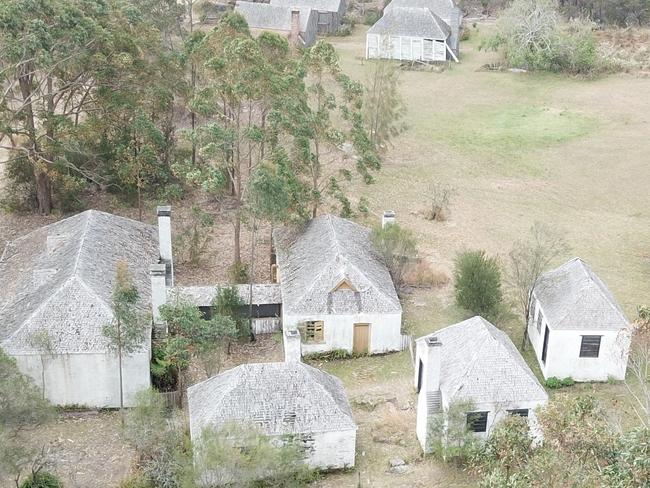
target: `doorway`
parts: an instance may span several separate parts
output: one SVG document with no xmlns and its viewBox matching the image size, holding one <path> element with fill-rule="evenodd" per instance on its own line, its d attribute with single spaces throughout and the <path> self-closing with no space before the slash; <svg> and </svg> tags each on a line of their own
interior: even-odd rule
<svg viewBox="0 0 650 488">
<path fill-rule="evenodd" d="M 368 354 L 369 350 L 369 344 L 370 324 L 366 323 L 355 323 L 353 331 L 353 353 L 359 355 Z"/>
<path fill-rule="evenodd" d="M 546 326 L 545 331 L 543 345 L 542 356 L 541 358 L 543 363 L 545 364 L 547 355 L 547 351 L 549 336 L 549 330 L 548 326 Z"/>
</svg>

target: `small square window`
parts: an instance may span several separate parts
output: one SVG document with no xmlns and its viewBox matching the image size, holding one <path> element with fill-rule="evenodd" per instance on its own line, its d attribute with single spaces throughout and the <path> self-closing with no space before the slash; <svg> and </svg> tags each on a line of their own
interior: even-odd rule
<svg viewBox="0 0 650 488">
<path fill-rule="evenodd" d="M 596 336 L 586 335 L 582 337 L 579 357 L 590 358 L 598 358 L 601 341 L 602 336 Z"/>
<path fill-rule="evenodd" d="M 487 428 L 487 422 L 488 414 L 487 410 L 482 412 L 469 412 L 467 415 L 467 427 L 470 431 L 478 433 L 486 432 Z"/>
<path fill-rule="evenodd" d="M 324 342 L 324 321 L 306 321 L 303 326 L 300 327 L 304 342 L 307 343 L 320 343 Z"/>
<path fill-rule="evenodd" d="M 512 409 L 507 411 L 508 413 L 509 414 L 515 416 L 528 417 L 529 413 L 529 409 Z"/>
</svg>

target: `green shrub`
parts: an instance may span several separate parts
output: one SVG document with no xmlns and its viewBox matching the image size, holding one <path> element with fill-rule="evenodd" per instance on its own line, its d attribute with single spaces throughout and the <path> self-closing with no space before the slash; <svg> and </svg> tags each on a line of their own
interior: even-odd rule
<svg viewBox="0 0 650 488">
<path fill-rule="evenodd" d="M 363 19 L 363 23 L 366 25 L 371 26 L 375 24 L 381 17 L 381 13 L 375 9 L 371 9 L 366 12 Z"/>
<path fill-rule="evenodd" d="M 560 379 L 556 377 L 549 377 L 548 379 L 547 377 L 545 384 L 547 388 L 553 389 L 557 389 L 562 387 L 562 384 Z"/>
<path fill-rule="evenodd" d="M 342 360 L 345 359 L 349 359 L 353 357 L 353 354 L 348 351 L 344 349 L 335 349 L 333 350 L 324 352 L 308 354 L 304 356 L 306 360 L 317 361 Z"/>
<path fill-rule="evenodd" d="M 29 476 L 20 486 L 20 488 L 63 488 L 63 484 L 54 474 L 47 472 L 43 471 L 39 471 L 38 473 Z"/>
<path fill-rule="evenodd" d="M 235 263 L 229 268 L 229 273 L 230 281 L 235 284 L 246 284 L 249 280 L 249 273 L 248 264 L 241 262 Z"/>
<path fill-rule="evenodd" d="M 456 302 L 460 307 L 487 318 L 494 317 L 497 313 L 502 300 L 501 279 L 501 272 L 497 259 L 487 256 L 484 251 L 468 251 L 461 254 L 456 258 L 454 275 L 455 281 L 455 292 Z"/>
<path fill-rule="evenodd" d="M 573 386 L 575 382 L 574 381 L 571 377 L 567 377 L 561 380 L 561 386 L 564 387 Z"/>
<path fill-rule="evenodd" d="M 137 474 L 121 481 L 119 488 L 155 488 L 149 479 L 145 476 L 141 474 Z"/>
</svg>

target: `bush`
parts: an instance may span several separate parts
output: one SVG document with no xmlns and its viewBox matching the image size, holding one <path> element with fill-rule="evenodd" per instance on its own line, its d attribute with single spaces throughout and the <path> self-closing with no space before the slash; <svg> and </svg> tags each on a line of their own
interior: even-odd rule
<svg viewBox="0 0 650 488">
<path fill-rule="evenodd" d="M 36 473 L 29 476 L 20 486 L 20 488 L 64 488 L 62 483 L 54 474 L 44 471 L 40 471 Z"/>
<path fill-rule="evenodd" d="M 567 377 L 562 379 L 555 377 L 549 377 L 545 383 L 546 387 L 550 389 L 557 389 L 574 385 L 574 381 L 571 377 Z"/>
<path fill-rule="evenodd" d="M 436 287 L 445 285 L 450 281 L 450 277 L 445 271 L 433 267 L 427 260 L 419 259 L 407 267 L 404 277 L 404 282 L 410 286 L 415 287 Z"/>
<path fill-rule="evenodd" d="M 248 264 L 241 262 L 232 264 L 229 269 L 229 273 L 230 281 L 235 284 L 246 284 L 249 280 L 249 273 Z"/>
<path fill-rule="evenodd" d="M 149 479 L 145 476 L 141 474 L 137 474 L 121 481 L 119 488 L 155 488 Z"/>
<path fill-rule="evenodd" d="M 375 9 L 371 9 L 366 12 L 363 19 L 363 23 L 366 25 L 371 26 L 375 24 L 381 17 L 381 13 L 377 10 Z"/>
<path fill-rule="evenodd" d="M 487 318 L 495 316 L 502 301 L 501 278 L 500 268 L 497 259 L 487 256 L 484 251 L 468 251 L 461 254 L 456 258 L 454 275 L 455 281 L 455 293 L 457 305 L 476 314 Z"/>
<path fill-rule="evenodd" d="M 372 241 L 377 252 L 378 252 L 389 271 L 397 289 L 401 287 L 406 269 L 410 265 L 417 255 L 417 250 L 415 237 L 410 230 L 402 228 L 397 224 L 390 224 L 383 228 L 379 226 L 373 229 L 371 236 Z"/>
</svg>

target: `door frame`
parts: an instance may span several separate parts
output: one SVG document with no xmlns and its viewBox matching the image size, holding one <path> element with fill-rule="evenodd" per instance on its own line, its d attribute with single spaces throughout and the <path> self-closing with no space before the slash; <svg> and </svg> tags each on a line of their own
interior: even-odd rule
<svg viewBox="0 0 650 488">
<path fill-rule="evenodd" d="M 353 323 L 353 331 L 352 352 L 358 354 L 369 354 L 370 350 L 371 336 L 371 324 L 366 322 L 362 322 L 358 323 Z M 367 330 L 367 339 L 365 351 L 355 351 L 355 339 L 357 328 L 364 326 Z"/>
</svg>

